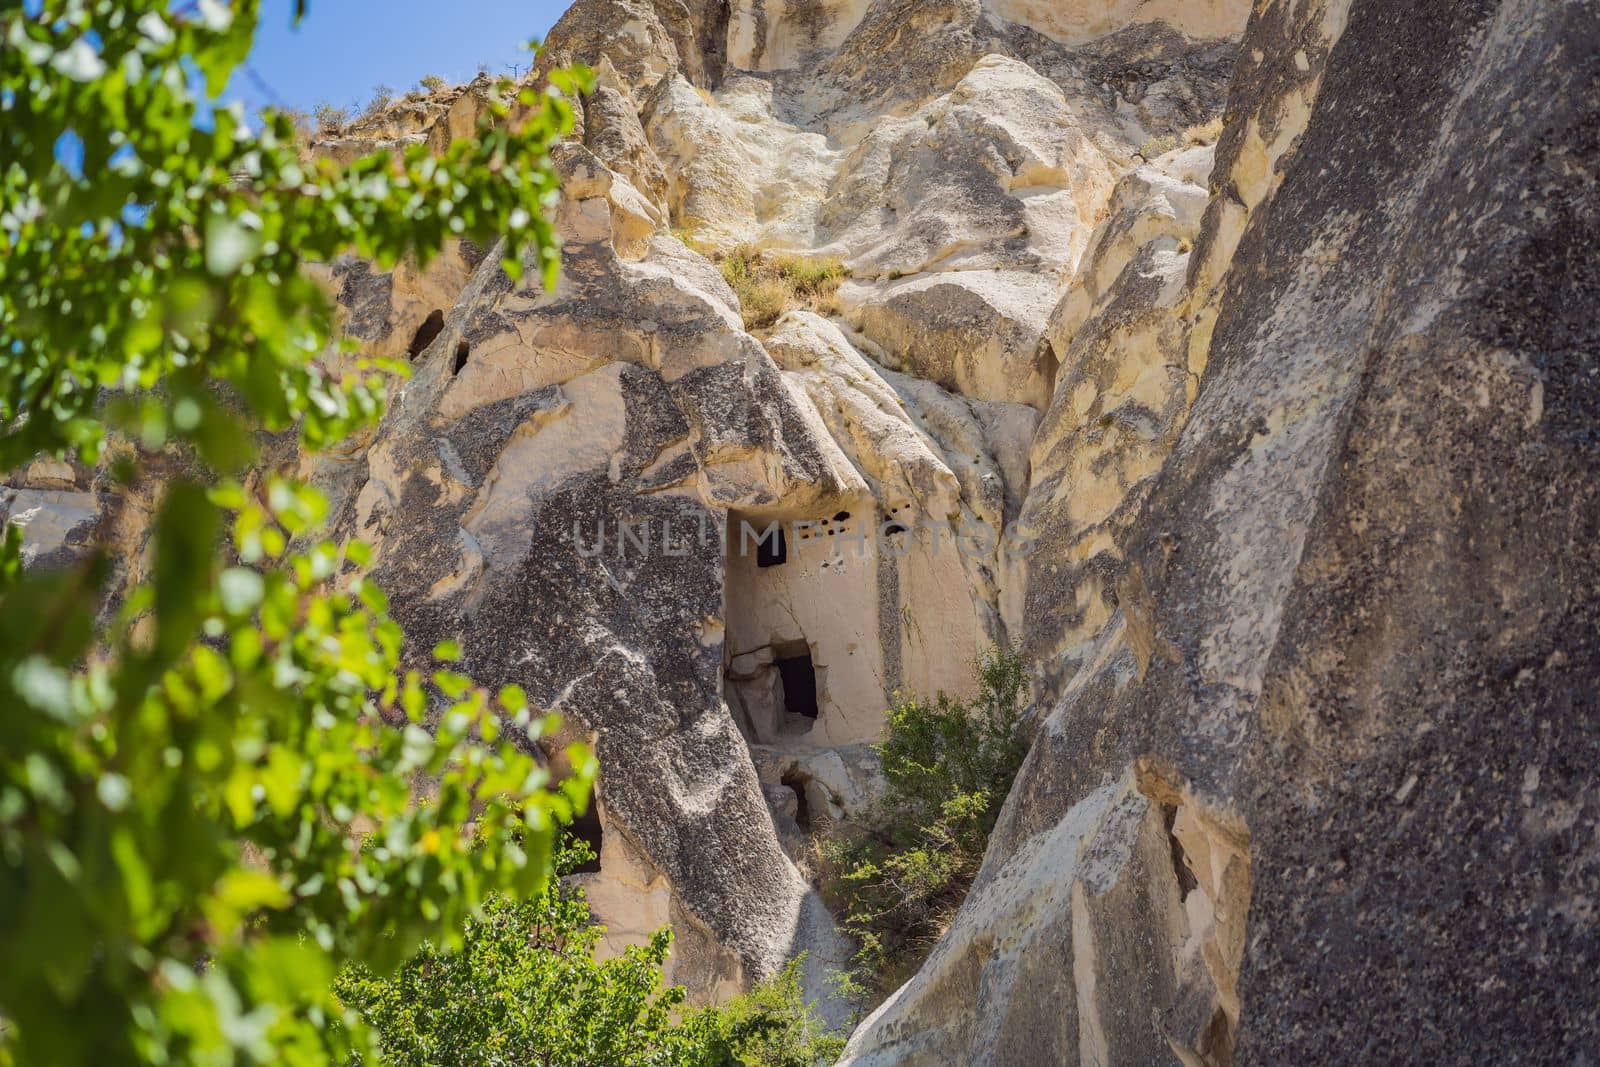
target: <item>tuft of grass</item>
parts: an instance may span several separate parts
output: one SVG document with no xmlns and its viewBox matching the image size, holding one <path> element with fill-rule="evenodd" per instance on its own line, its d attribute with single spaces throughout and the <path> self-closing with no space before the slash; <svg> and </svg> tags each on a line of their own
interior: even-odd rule
<svg viewBox="0 0 1600 1067">
<path fill-rule="evenodd" d="M 1180 146 L 1179 135 L 1168 133 L 1153 138 L 1142 144 L 1137 153 L 1147 161 L 1155 159 Z"/>
<path fill-rule="evenodd" d="M 436 93 L 446 88 L 448 83 L 444 77 L 434 74 L 429 74 L 419 78 L 419 85 L 425 90 L 430 93 Z"/>
<path fill-rule="evenodd" d="M 1223 120 L 1220 115 L 1207 123 L 1191 126 L 1184 131 L 1183 142 L 1187 145 L 1208 145 L 1216 143 L 1223 129 Z"/>
<path fill-rule="evenodd" d="M 804 307 L 826 316 L 837 313 L 835 293 L 849 273 L 840 260 L 829 257 L 811 257 L 789 253 L 764 253 L 748 245 L 741 245 L 720 256 L 717 261 L 723 276 L 738 296 L 745 328 L 752 331 L 769 329 L 786 311 Z"/>
</svg>

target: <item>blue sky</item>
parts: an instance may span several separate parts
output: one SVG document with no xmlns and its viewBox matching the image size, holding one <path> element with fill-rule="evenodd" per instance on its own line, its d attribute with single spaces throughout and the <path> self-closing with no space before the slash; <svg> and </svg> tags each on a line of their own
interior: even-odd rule
<svg viewBox="0 0 1600 1067">
<path fill-rule="evenodd" d="M 470 79 L 484 62 L 497 74 L 513 61 L 528 62 L 518 45 L 531 37 L 543 37 L 571 0 L 310 0 L 308 17 L 297 27 L 290 27 L 294 0 L 262 0 L 262 18 L 248 68 L 237 74 L 225 98 L 242 100 L 252 109 L 274 102 L 306 110 L 323 100 L 342 105 L 366 103 L 379 83 L 403 91 L 413 87 L 419 77 L 432 73 L 456 82 Z"/>
</svg>

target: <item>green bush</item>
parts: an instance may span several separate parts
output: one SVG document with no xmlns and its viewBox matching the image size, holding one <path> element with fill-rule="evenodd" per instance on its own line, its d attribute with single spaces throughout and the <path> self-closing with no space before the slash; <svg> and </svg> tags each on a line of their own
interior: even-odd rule
<svg viewBox="0 0 1600 1067">
<path fill-rule="evenodd" d="M 402 1067 L 510 1065 L 681 1065 L 685 1067 L 807 1067 L 834 1059 L 843 1039 L 825 1033 L 806 1007 L 799 984 L 799 961 L 722 1007 L 685 1010 L 683 987 L 664 986 L 661 971 L 672 941 L 669 930 L 659 930 L 647 945 L 627 948 L 622 955 L 600 962 L 593 955 L 605 929 L 594 924 L 582 889 L 564 880 L 529 898 L 492 897 L 482 916 L 468 923 L 460 951 L 446 953 L 430 945 L 390 977 L 378 977 L 360 968 L 348 970 L 338 982 L 339 998 L 358 1010 L 378 1034 L 384 1060 Z M 557 859 L 557 871 L 567 874 L 593 856 L 582 842 L 567 841 Z"/>
<path fill-rule="evenodd" d="M 791 960 L 781 971 L 721 1006 L 703 1009 L 688 1018 L 695 1053 L 687 1062 L 695 1067 L 810 1067 L 820 1064 L 832 1064 L 844 1050 L 845 1036 L 826 1031 L 805 1004 L 801 983 L 802 956 Z"/>
<path fill-rule="evenodd" d="M 1010 649 L 994 648 L 982 655 L 977 665 L 979 693 L 968 702 L 941 694 L 932 702 L 906 698 L 889 711 L 885 739 L 876 746 L 889 787 L 860 828 L 821 845 L 824 891 L 858 948 L 851 971 L 841 979 L 845 991 L 865 996 L 893 991 L 921 963 L 941 935 L 977 873 L 989 835 L 1027 749 L 1022 720 L 1025 683 L 1020 659 Z"/>
</svg>

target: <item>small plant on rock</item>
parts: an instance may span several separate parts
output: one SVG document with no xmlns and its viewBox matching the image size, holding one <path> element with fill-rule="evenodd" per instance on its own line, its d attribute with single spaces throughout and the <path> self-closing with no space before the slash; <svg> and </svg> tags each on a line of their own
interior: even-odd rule
<svg viewBox="0 0 1600 1067">
<path fill-rule="evenodd" d="M 322 101 L 315 106 L 312 115 L 317 133 L 325 136 L 339 133 L 351 120 L 352 116 L 349 108 Z"/>
<path fill-rule="evenodd" d="M 1208 145 L 1215 144 L 1223 131 L 1223 120 L 1220 115 L 1205 123 L 1188 127 L 1184 132 L 1183 140 L 1186 145 Z"/>
<path fill-rule="evenodd" d="M 839 286 L 849 275 L 842 262 L 835 258 L 811 257 L 790 253 L 764 253 L 748 245 L 740 245 L 719 258 L 722 275 L 738 296 L 745 328 L 752 331 L 769 329 L 787 310 L 804 307 L 829 316 L 837 311 L 833 298 Z"/>
<path fill-rule="evenodd" d="M 1183 143 L 1176 134 L 1168 133 L 1150 139 L 1139 148 L 1138 155 L 1148 161 L 1153 160 L 1179 147 Z"/>
<path fill-rule="evenodd" d="M 1023 728 L 1024 676 L 1020 658 L 1010 649 L 994 648 L 981 656 L 977 666 L 980 692 L 971 700 L 958 700 L 941 693 L 933 702 L 907 697 L 890 710 L 885 737 L 876 747 L 889 786 L 861 829 L 821 844 L 824 891 L 858 946 L 852 969 L 840 983 L 845 992 L 864 995 L 889 993 L 914 971 L 941 936 L 976 875 L 989 836 L 1028 748 Z"/>
<path fill-rule="evenodd" d="M 395 97 L 395 92 L 393 88 L 387 85 L 380 84 L 373 87 L 371 96 L 363 112 L 363 118 L 369 118 L 376 117 L 389 108 Z"/>
</svg>

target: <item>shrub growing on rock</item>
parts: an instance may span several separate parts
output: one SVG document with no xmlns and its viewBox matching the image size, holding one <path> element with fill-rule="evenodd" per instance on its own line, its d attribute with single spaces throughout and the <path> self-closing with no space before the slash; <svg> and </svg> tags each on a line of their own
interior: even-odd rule
<svg viewBox="0 0 1600 1067">
<path fill-rule="evenodd" d="M 849 273 L 838 259 L 809 257 L 779 253 L 764 253 L 747 245 L 741 245 L 721 256 L 718 262 L 722 275 L 738 296 L 745 328 L 752 331 L 768 329 L 787 311 L 803 307 L 827 316 L 835 313 L 834 294 Z"/>
<path fill-rule="evenodd" d="M 391 86 L 380 84 L 372 87 L 372 95 L 365 107 L 362 117 L 369 118 L 376 117 L 389 108 L 395 98 L 395 91 Z"/>
<path fill-rule="evenodd" d="M 595 925 L 580 885 L 563 879 L 530 898 L 494 897 L 481 917 L 468 923 L 460 950 L 451 953 L 429 945 L 391 977 L 377 977 L 362 968 L 348 970 L 337 984 L 340 998 L 360 1011 L 379 1035 L 385 1063 L 435 1067 L 536 1064 L 563 1067 L 618 1064 L 687 1067 L 806 1067 L 833 1060 L 843 1039 L 824 1032 L 803 1001 L 798 961 L 723 1007 L 684 1009 L 684 988 L 664 985 L 661 970 L 672 942 L 668 929 L 658 930 L 648 943 L 601 962 L 593 956 L 605 928 Z M 568 838 L 557 859 L 557 871 L 565 876 L 593 857 L 586 843 Z"/>
<path fill-rule="evenodd" d="M 1020 658 L 1007 648 L 993 648 L 980 657 L 977 667 L 980 692 L 972 700 L 957 700 L 942 693 L 932 701 L 907 697 L 890 710 L 884 740 L 876 746 L 889 787 L 860 828 L 821 845 L 825 893 L 859 947 L 851 971 L 841 978 L 845 991 L 863 995 L 887 993 L 900 984 L 925 959 L 970 887 L 1001 806 L 1028 748 L 1023 728 L 1024 675 Z"/>
<path fill-rule="evenodd" d="M 317 132 L 323 135 L 331 135 L 340 132 L 353 118 L 349 108 L 323 101 L 314 106 L 313 117 Z"/>
</svg>

